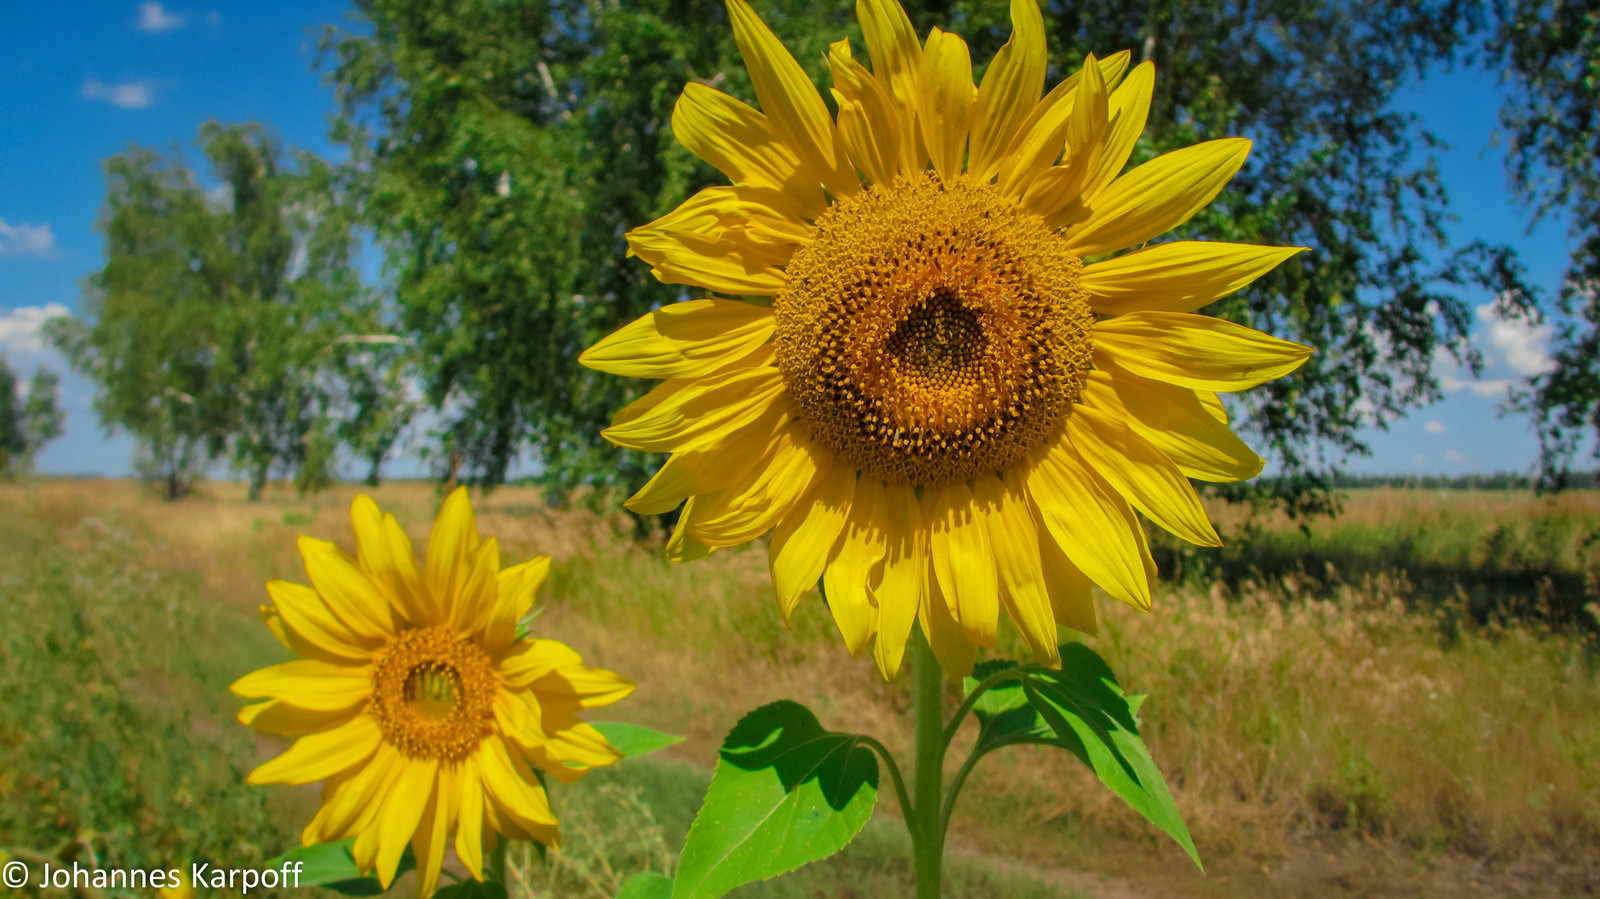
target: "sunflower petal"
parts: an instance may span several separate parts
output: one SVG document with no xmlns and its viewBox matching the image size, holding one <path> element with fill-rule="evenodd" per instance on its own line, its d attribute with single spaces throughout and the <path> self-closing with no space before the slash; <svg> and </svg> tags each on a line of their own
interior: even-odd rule
<svg viewBox="0 0 1600 899">
<path fill-rule="evenodd" d="M 314 711 L 341 711 L 365 702 L 371 693 L 371 666 L 338 665 L 316 660 L 302 659 L 260 669 L 236 680 L 229 688 L 234 694 L 248 698 L 276 698 L 299 708 Z"/>
<path fill-rule="evenodd" d="M 1143 541 L 1141 527 L 1128 504 L 1087 465 L 1071 444 L 1059 441 L 1038 457 L 1027 478 L 1027 489 L 1047 530 L 1069 559 L 1082 571 L 1114 597 L 1142 610 L 1150 609 L 1151 599 L 1148 570 L 1144 561 L 1149 552 Z"/>
<path fill-rule="evenodd" d="M 1056 623 L 1093 636 L 1097 634 L 1097 618 L 1092 595 L 1092 582 L 1067 557 L 1056 541 L 1047 531 L 1040 529 L 1038 533 L 1040 557 L 1045 585 Z"/>
<path fill-rule="evenodd" d="M 962 171 L 975 92 L 968 46 L 959 36 L 932 28 L 921 57 L 919 122 L 922 136 L 936 171 L 944 181 L 951 181 Z"/>
<path fill-rule="evenodd" d="M 1147 61 L 1134 68 L 1120 88 L 1109 95 L 1106 126 L 1082 186 L 1083 195 L 1093 197 L 1121 173 L 1146 125 L 1155 81 L 1154 65 Z"/>
<path fill-rule="evenodd" d="M 418 626 L 432 622 L 427 619 L 430 605 L 425 594 L 412 545 L 393 515 L 384 515 L 372 499 L 365 495 L 358 495 L 352 504 L 351 517 L 357 540 L 357 561 L 360 568 L 386 595 L 407 621 Z"/>
<path fill-rule="evenodd" d="M 1009 147 L 1043 91 L 1047 61 L 1044 21 L 1037 0 L 1012 0 L 1010 5 L 1013 33 L 991 62 L 977 92 L 972 114 L 971 149 L 968 173 L 985 183 L 994 177 L 1003 154 Z"/>
<path fill-rule="evenodd" d="M 530 689 L 537 693 L 575 701 L 577 708 L 588 709 L 606 706 L 621 700 L 633 692 L 636 687 L 635 682 L 607 670 L 578 665 L 565 665 L 541 677 L 531 685 Z"/>
<path fill-rule="evenodd" d="M 504 686 L 514 691 L 525 690 L 540 678 L 561 668 L 581 664 L 581 657 L 566 644 L 550 639 L 530 639 L 513 644 L 511 653 L 501 659 L 498 666 L 498 674 Z"/>
<path fill-rule="evenodd" d="M 359 706 L 350 706 L 343 709 L 319 711 L 299 708 L 280 699 L 273 699 L 246 706 L 237 713 L 236 718 L 240 723 L 258 730 L 283 736 L 299 737 L 330 730 L 347 722 L 361 711 Z"/>
<path fill-rule="evenodd" d="M 474 555 L 481 542 L 467 489 L 463 486 L 454 489 L 446 498 L 438 514 L 429 538 L 426 555 L 425 580 L 444 617 L 448 617 L 454 606 L 454 599 L 471 573 Z"/>
<path fill-rule="evenodd" d="M 802 594 L 817 585 L 848 518 L 856 477 L 853 467 L 836 462 L 831 463 L 811 494 L 799 502 L 778 523 L 769 548 L 769 566 L 781 614 L 788 621 Z"/>
<path fill-rule="evenodd" d="M 929 563 L 926 531 L 921 520 L 920 503 L 910 486 L 894 486 L 887 489 L 887 529 L 886 550 L 879 579 L 871 588 L 879 609 L 879 623 L 874 652 L 875 661 L 886 680 L 892 680 L 898 671 L 904 656 L 906 642 L 917 616 L 919 602 L 926 589 L 925 582 Z"/>
<path fill-rule="evenodd" d="M 904 130 L 902 116 L 889 89 L 851 56 L 848 41 L 840 41 L 831 45 L 828 59 L 835 86 L 832 92 L 839 110 L 838 119 L 839 133 L 852 161 L 872 183 L 890 183 L 902 168 L 902 134 Z"/>
<path fill-rule="evenodd" d="M 411 843 L 419 879 L 418 886 L 418 899 L 428 899 L 435 893 L 444 857 L 444 851 L 448 830 L 454 818 L 457 792 L 452 766 L 440 766 L 435 786 L 425 807 Z"/>
<path fill-rule="evenodd" d="M 959 679 L 972 674 L 977 646 L 968 639 L 950 612 L 950 601 L 945 598 L 935 577 L 926 577 L 927 588 L 921 598 L 918 617 L 924 635 L 941 667 L 951 679 Z"/>
<path fill-rule="evenodd" d="M 740 483 L 770 445 L 787 420 L 788 403 L 780 401 L 767 409 L 761 418 L 708 444 L 677 452 L 671 455 L 649 482 L 624 503 L 625 507 L 641 515 L 660 514 L 669 511 L 693 496 L 714 494 L 729 485 Z"/>
<path fill-rule="evenodd" d="M 1026 194 L 1033 182 L 1061 156 L 1073 110 L 1082 73 L 1081 69 L 1058 84 L 1037 103 L 1019 128 L 1011 146 L 1000 161 L 1000 183 L 1002 191 L 1007 197 L 1018 198 Z M 1102 79 L 1108 90 L 1119 83 L 1131 57 L 1130 51 L 1122 51 L 1096 63 Z"/>
<path fill-rule="evenodd" d="M 379 589 L 359 568 L 356 561 L 330 542 L 301 535 L 297 543 L 305 568 L 315 590 L 333 613 L 351 632 L 370 644 L 381 644 L 394 630 L 392 607 Z"/>
<path fill-rule="evenodd" d="M 1158 525 L 1186 541 L 1205 547 L 1220 547 L 1222 543 L 1210 522 L 1192 486 L 1173 462 L 1126 423 L 1086 404 L 1076 407 L 1065 423 L 1067 438 L 1096 473 L 1142 513 Z"/>
<path fill-rule="evenodd" d="M 859 190 L 859 182 L 837 146 L 834 124 L 816 87 L 794 58 L 745 0 L 727 0 L 727 7 L 736 42 L 746 65 L 757 100 L 775 130 L 812 170 L 816 177 L 836 196 L 848 196 Z"/>
<path fill-rule="evenodd" d="M 1140 311 L 1190 313 L 1247 285 L 1306 248 L 1261 246 L 1213 241 L 1178 241 L 1150 247 L 1083 267 L 1080 285 L 1089 295 L 1090 308 L 1103 315 L 1120 315 Z"/>
<path fill-rule="evenodd" d="M 301 784 L 315 782 L 364 763 L 376 752 L 383 738 L 376 721 L 370 716 L 360 715 L 333 729 L 300 737 L 286 752 L 252 770 L 247 779 L 252 784 L 278 783 L 283 784 Z"/>
<path fill-rule="evenodd" d="M 1222 138 L 1175 150 L 1152 160 L 1119 177 L 1088 201 L 1089 216 L 1062 231 L 1072 251 L 1083 258 L 1140 245 L 1182 224 L 1215 198 L 1243 165 L 1252 144 L 1247 138 Z M 1060 225 L 1060 221 L 1047 217 L 1047 224 Z"/>
<path fill-rule="evenodd" d="M 617 446 L 651 452 L 671 452 L 711 442 L 747 425 L 765 412 L 784 387 L 782 376 L 776 367 L 758 365 L 734 367 L 700 379 L 658 402 L 650 410 L 603 430 L 601 435 Z"/>
<path fill-rule="evenodd" d="M 1138 312 L 1106 319 L 1095 324 L 1094 360 L 1097 367 L 1115 369 L 1143 377 L 1200 390 L 1237 392 L 1284 376 L 1299 368 L 1312 354 L 1311 348 L 1276 338 L 1238 324 L 1206 316 L 1163 312 Z"/>
<path fill-rule="evenodd" d="M 484 810 L 484 792 L 475 755 L 464 760 L 458 779 L 458 827 L 454 843 L 458 859 L 471 875 L 480 882 L 484 879 L 482 864 Z"/>
<path fill-rule="evenodd" d="M 869 595 L 868 584 L 871 571 L 886 554 L 885 527 L 888 502 L 885 486 L 874 477 L 862 477 L 857 479 L 842 539 L 837 543 L 823 576 L 826 602 L 852 656 L 859 655 L 871 639 L 877 627 L 874 605 Z"/>
<path fill-rule="evenodd" d="M 791 426 L 781 431 L 757 463 L 755 477 L 705 498 L 688 526 L 690 535 L 706 545 L 719 547 L 740 545 L 768 532 L 806 495 L 832 462 L 832 456 L 810 444 L 809 433 L 796 426 Z"/>
<path fill-rule="evenodd" d="M 439 763 L 433 760 L 407 759 L 397 780 L 385 798 L 383 812 L 376 822 L 378 846 L 375 861 L 375 872 L 383 888 L 387 890 L 395 878 L 400 860 L 418 826 L 429 801 L 437 788 Z"/>
<path fill-rule="evenodd" d="M 382 798 L 397 777 L 404 758 L 398 750 L 384 742 L 366 763 L 329 777 L 324 786 L 322 806 L 304 830 L 302 838 L 305 845 L 342 840 L 365 829 L 380 811 Z"/>
<path fill-rule="evenodd" d="M 777 133 L 767 116 L 735 98 L 700 83 L 692 82 L 686 85 L 673 110 L 671 124 L 673 132 L 681 144 L 693 154 L 725 174 L 733 184 L 778 190 L 793 199 L 812 219 L 826 210 L 827 204 L 818 179 L 811 175 L 798 156 Z"/>
<path fill-rule="evenodd" d="M 558 839 L 557 820 L 550 808 L 546 793 L 522 763 L 512 757 L 502 742 L 492 738 L 485 741 L 477 756 L 487 794 L 499 818 L 532 837 L 545 836 L 540 841 L 553 846 L 552 838 Z"/>
<path fill-rule="evenodd" d="M 748 355 L 770 339 L 775 327 L 771 309 L 733 300 L 699 299 L 669 305 L 648 313 L 587 349 L 579 357 L 579 362 L 592 369 L 628 377 L 649 378 L 694 377 L 716 371 L 728 363 Z"/>
<path fill-rule="evenodd" d="M 1265 463 L 1227 425 L 1225 416 L 1219 419 L 1194 390 L 1139 378 L 1124 372 L 1091 371 L 1082 391 L 1084 405 L 1106 410 L 1108 414 L 1127 422 L 1138 434 L 1171 459 L 1185 476 L 1207 481 L 1234 482 L 1256 477 Z M 1216 394 L 1205 393 L 1214 400 Z"/>
<path fill-rule="evenodd" d="M 497 573 L 496 606 L 488 619 L 484 631 L 485 649 L 493 656 L 498 656 L 514 642 L 518 622 L 532 609 L 538 591 L 547 578 L 551 560 L 549 556 L 540 556 L 522 564 L 503 569 Z"/>
<path fill-rule="evenodd" d="M 973 480 L 973 492 L 978 508 L 982 510 L 994 555 L 1000 589 L 999 594 L 1027 644 L 1034 661 L 1055 667 L 1060 665 L 1055 618 L 1045 584 L 1037 532 L 1025 490 L 1013 491 L 997 477 L 983 476 Z"/>
<path fill-rule="evenodd" d="M 998 577 L 988 531 L 978 516 L 972 489 L 967 482 L 955 482 L 940 489 L 936 494 L 930 526 L 933 568 L 943 594 L 953 605 L 954 616 L 963 628 L 968 639 L 982 646 L 993 647 L 999 612 Z"/>
<path fill-rule="evenodd" d="M 296 650 L 311 649 L 315 657 L 335 663 L 346 662 L 365 663 L 384 644 L 381 639 L 364 635 L 348 627 L 329 607 L 315 590 L 305 586 L 284 581 L 274 580 L 266 583 L 267 592 L 282 623 L 296 637 L 312 645 L 308 647 L 297 645 Z"/>
<path fill-rule="evenodd" d="M 856 11 L 875 75 L 886 81 L 902 113 L 908 131 L 915 127 L 913 112 L 920 96 L 921 49 L 911 22 L 901 5 L 895 0 L 857 0 Z M 916 161 L 911 169 L 921 168 L 925 161 Z"/>
</svg>

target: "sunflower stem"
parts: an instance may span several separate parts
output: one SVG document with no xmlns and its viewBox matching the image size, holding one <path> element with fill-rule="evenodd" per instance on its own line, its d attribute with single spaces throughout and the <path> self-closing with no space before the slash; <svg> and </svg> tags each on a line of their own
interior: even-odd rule
<svg viewBox="0 0 1600 899">
<path fill-rule="evenodd" d="M 908 823 L 912 838 L 917 899 L 941 899 L 943 833 L 941 827 L 942 771 L 946 746 L 942 713 L 943 673 L 919 628 L 913 627 L 910 651 L 912 656 L 916 737 L 913 810 Z"/>
</svg>

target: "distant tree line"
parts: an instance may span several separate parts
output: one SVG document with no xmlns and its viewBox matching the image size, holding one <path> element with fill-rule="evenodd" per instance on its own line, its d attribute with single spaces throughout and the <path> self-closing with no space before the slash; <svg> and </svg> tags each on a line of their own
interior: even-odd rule
<svg viewBox="0 0 1600 899">
<path fill-rule="evenodd" d="M 1541 485 L 1537 475 L 1501 471 L 1492 473 L 1476 473 L 1456 475 L 1418 474 L 1355 474 L 1343 471 L 1332 479 L 1335 489 L 1366 489 L 1382 487 L 1454 490 L 1535 490 Z M 1569 489 L 1590 490 L 1600 488 L 1600 470 L 1570 472 L 1565 486 Z"/>
<path fill-rule="evenodd" d="M 272 475 L 292 476 L 305 491 L 326 484 L 340 458 L 361 460 L 373 481 L 409 432 L 439 476 L 493 486 L 531 459 L 550 488 L 638 486 L 656 464 L 652 457 L 608 447 L 598 432 L 640 384 L 577 367 L 578 351 L 622 323 L 687 294 L 626 257 L 624 234 L 723 178 L 673 138 L 674 103 L 689 80 L 754 101 L 721 0 L 540 0 L 356 0 L 350 24 L 323 29 L 318 60 L 334 93 L 333 137 L 348 157 L 338 164 L 281 148 L 264 125 L 203 125 L 198 143 L 214 185 L 210 190 L 181 154 L 134 147 L 106 162 L 105 265 L 87 282 L 82 317 L 53 324 L 50 337 L 99 388 L 95 404 L 104 426 L 134 435 L 143 472 L 177 497 L 218 458 L 246 475 L 254 497 Z M 1567 470 L 1574 433 L 1600 421 L 1600 384 L 1584 323 L 1600 322 L 1593 251 L 1600 246 L 1594 65 L 1598 20 L 1583 0 L 1390 3 L 1085 0 L 1045 6 L 1052 82 L 1078 68 L 1086 54 L 1128 50 L 1158 66 L 1156 101 L 1131 165 L 1198 140 L 1242 133 L 1255 141 L 1251 162 L 1217 200 L 1174 236 L 1309 247 L 1313 250 L 1206 310 L 1319 348 L 1302 371 L 1244 396 L 1243 426 L 1284 475 L 1231 489 L 1229 495 L 1315 513 L 1344 482 L 1333 460 L 1368 450 L 1358 433 L 1371 419 L 1386 423 L 1442 395 L 1431 362 L 1444 352 L 1476 372 L 1471 306 L 1489 292 L 1512 314 L 1562 313 L 1557 370 L 1530 383 L 1524 400 L 1542 426 L 1548 472 Z M 1554 304 L 1532 289 L 1512 252 L 1449 234 L 1448 202 L 1429 151 L 1439 142 L 1390 104 L 1405 78 L 1464 61 L 1504 73 L 1517 94 L 1506 110 L 1514 187 L 1546 213 L 1576 209 L 1581 240 L 1562 298 Z M 815 80 L 827 82 L 826 47 L 843 35 L 862 46 L 851 4 L 816 0 L 760 0 L 760 11 Z M 920 33 L 937 24 L 967 36 L 980 67 L 1008 37 L 1007 6 L 997 0 L 906 0 Z M 364 246 L 381 253 L 382 273 L 369 285 L 357 265 Z"/>
</svg>

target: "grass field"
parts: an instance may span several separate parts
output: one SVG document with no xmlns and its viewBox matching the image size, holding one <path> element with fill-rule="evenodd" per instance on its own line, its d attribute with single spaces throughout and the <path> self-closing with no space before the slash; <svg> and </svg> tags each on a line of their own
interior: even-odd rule
<svg viewBox="0 0 1600 899">
<path fill-rule="evenodd" d="M 949 896 L 1037 897 L 1586 895 L 1600 886 L 1600 687 L 1592 636 L 1600 497 L 1378 491 L 1351 494 L 1344 517 L 1302 532 L 1270 520 L 1214 557 L 1168 554 L 1183 579 L 1160 588 L 1150 615 L 1101 599 L 1101 637 L 1092 640 L 1131 693 L 1147 693 L 1143 731 L 1208 864 L 1205 874 L 1062 753 L 1017 748 L 986 759 L 964 791 L 953 823 Z M 164 867 L 194 859 L 244 866 L 287 849 L 316 804 L 315 789 L 245 787 L 243 773 L 279 749 L 234 723 L 229 681 L 286 655 L 256 617 L 266 578 L 304 580 L 293 538 L 305 532 L 350 546 L 347 487 L 306 502 L 276 492 L 252 506 L 235 485 L 213 484 L 198 498 L 166 505 L 127 482 L 89 481 L 0 486 L 0 853 L 93 860 L 106 867 Z M 868 732 L 910 757 L 907 685 L 883 683 L 869 659 L 850 659 L 814 596 L 786 630 L 776 614 L 761 547 L 725 552 L 686 566 L 664 563 L 656 546 L 633 542 L 627 519 L 549 509 L 535 490 L 505 489 L 477 501 L 481 532 L 498 536 L 507 565 L 544 552 L 556 557 L 538 628 L 641 684 L 634 696 L 603 715 L 688 735 L 686 743 L 552 792 L 569 841 L 551 863 L 513 864 L 530 897 L 607 897 L 634 870 L 667 870 L 708 777 L 721 736 L 744 711 L 779 697 L 805 702 L 830 727 Z M 907 895 L 908 849 L 887 794 L 875 820 L 845 854 L 736 895 L 841 899 Z M 398 484 L 373 493 L 422 545 L 439 499 L 431 486 Z M 1217 511 L 1228 532 L 1248 524 Z"/>
</svg>

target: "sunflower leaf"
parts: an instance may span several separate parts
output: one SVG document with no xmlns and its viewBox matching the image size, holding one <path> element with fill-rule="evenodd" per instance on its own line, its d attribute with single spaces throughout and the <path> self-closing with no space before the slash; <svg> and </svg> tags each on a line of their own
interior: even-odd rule
<svg viewBox="0 0 1600 899">
<path fill-rule="evenodd" d="M 433 899 L 507 899 L 508 891 L 504 884 L 493 881 L 481 881 L 466 879 L 439 889 L 433 895 Z"/>
<path fill-rule="evenodd" d="M 624 882 L 615 899 L 670 899 L 673 891 L 674 884 L 672 879 L 655 872 L 642 872 L 631 877 Z"/>
<path fill-rule="evenodd" d="M 1144 697 L 1128 698 L 1123 694 L 1112 671 L 1098 655 L 1082 644 L 1071 643 L 1060 646 L 1062 664 L 1060 671 L 1030 667 L 1021 686 L 1032 710 L 1037 711 L 1054 738 L 1042 741 L 1067 748 L 1088 764 L 1100 779 L 1134 809 L 1174 838 L 1200 867 L 1195 847 L 1160 773 L 1138 733 L 1136 710 Z M 1025 715 L 1006 725 L 1008 733 L 1017 734 Z M 1035 730 L 1012 742 L 1035 742 L 1029 738 L 1043 731 Z M 1009 712 L 990 720 L 997 724 L 1000 718 L 1016 713 Z"/>
<path fill-rule="evenodd" d="M 384 890 L 377 878 L 364 875 L 355 862 L 351 851 L 354 841 L 353 837 L 342 841 L 316 844 L 292 850 L 265 862 L 263 867 L 288 872 L 285 877 L 295 877 L 294 865 L 299 862 L 298 880 L 286 881 L 298 887 L 320 886 L 350 896 L 369 896 L 382 894 Z M 409 847 L 405 851 L 398 866 L 396 877 L 414 868 L 414 857 Z"/>
<path fill-rule="evenodd" d="M 725 738 L 716 771 L 679 859 L 672 899 L 714 899 L 743 884 L 776 876 L 839 851 L 854 838 L 870 817 L 877 798 L 879 774 L 877 758 L 852 734 L 826 732 L 811 711 L 792 701 L 778 701 L 747 714 Z"/>
<path fill-rule="evenodd" d="M 663 733 L 640 725 L 618 722 L 589 722 L 592 726 L 602 734 L 610 745 L 626 758 L 635 758 L 684 741 L 685 737 Z"/>
</svg>

